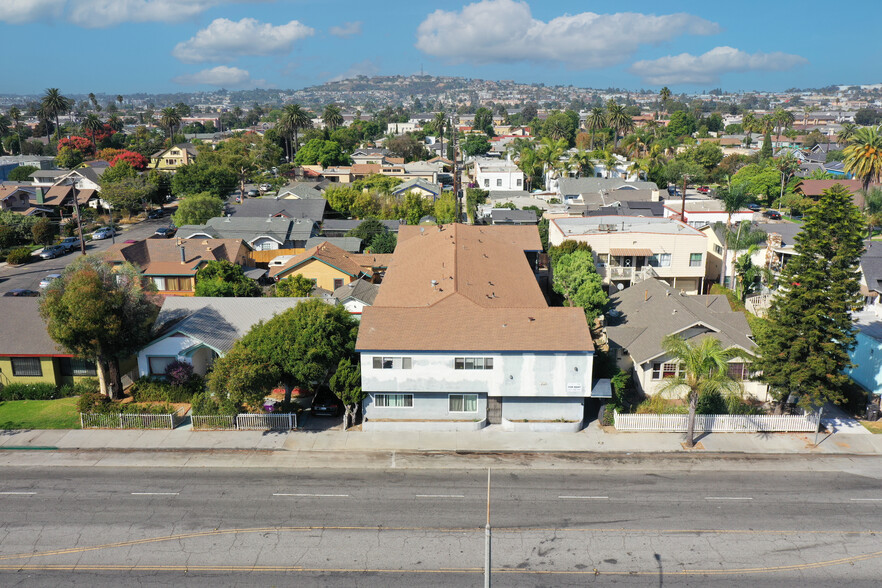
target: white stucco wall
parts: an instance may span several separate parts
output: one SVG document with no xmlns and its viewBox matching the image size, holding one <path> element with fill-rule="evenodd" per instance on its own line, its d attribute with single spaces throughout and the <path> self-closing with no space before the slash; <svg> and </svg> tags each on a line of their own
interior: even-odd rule
<svg viewBox="0 0 882 588">
<path fill-rule="evenodd" d="M 664 379 L 652 380 L 652 363 L 657 362 L 665 363 L 669 358 L 663 357 L 635 367 L 634 372 L 635 378 L 641 391 L 648 396 L 652 396 L 661 392 L 661 390 L 668 381 Z M 769 400 L 768 387 L 764 384 L 760 382 L 751 380 L 744 380 L 741 382 L 744 395 L 753 397 L 760 401 L 765 402 Z M 678 397 L 683 395 L 672 392 L 664 392 L 663 395 L 668 398 Z"/>
<path fill-rule="evenodd" d="M 138 363 L 139 375 L 144 376 L 150 375 L 149 362 L 148 358 L 152 356 L 165 357 L 173 357 L 194 364 L 194 368 L 206 369 L 213 359 L 208 352 L 197 351 L 193 359 L 179 355 L 185 350 L 199 344 L 199 341 L 183 335 L 174 335 L 145 346 L 138 354 Z"/>
<path fill-rule="evenodd" d="M 487 397 L 485 393 L 471 392 L 477 395 L 477 412 L 450 412 L 449 393 L 427 393 L 414 393 L 413 407 L 376 407 L 375 402 L 376 393 L 368 394 L 363 403 L 364 415 L 366 419 L 426 420 L 483 421 L 486 417 Z"/>
</svg>

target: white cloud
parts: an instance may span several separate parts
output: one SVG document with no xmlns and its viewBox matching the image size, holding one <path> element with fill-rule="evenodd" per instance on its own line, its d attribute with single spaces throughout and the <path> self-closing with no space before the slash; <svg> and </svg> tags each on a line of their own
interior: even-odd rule
<svg viewBox="0 0 882 588">
<path fill-rule="evenodd" d="M 37 21 L 38 20 L 50 20 L 59 16 L 63 10 L 66 0 L 3 0 L 0 4 L 0 22 L 15 24 Z"/>
<path fill-rule="evenodd" d="M 684 34 L 707 35 L 719 32 L 719 25 L 699 17 L 683 13 L 658 16 L 633 13 L 598 14 L 589 12 L 561 16 L 546 22 L 533 18 L 528 3 L 511 0 L 482 0 L 466 6 L 459 12 L 438 10 L 428 15 L 418 28 L 416 47 L 425 53 L 454 62 L 468 62 L 476 64 L 529 61 L 542 62 L 562 62 L 574 69 L 599 68 L 623 62 L 642 45 L 662 43 Z"/>
<path fill-rule="evenodd" d="M 353 64 L 344 72 L 328 79 L 328 81 L 339 81 L 356 77 L 360 75 L 371 76 L 379 73 L 380 69 L 378 63 L 371 59 L 365 59 L 363 61 Z"/>
<path fill-rule="evenodd" d="M 213 68 L 207 69 L 191 74 L 187 74 L 175 77 L 172 81 L 179 84 L 188 86 L 197 85 L 211 85 L 221 87 L 242 87 L 247 86 L 251 87 L 266 86 L 266 81 L 261 79 L 256 80 L 252 79 L 249 72 L 240 68 L 225 66 L 218 66 Z"/>
<path fill-rule="evenodd" d="M 688 53 L 651 60 L 638 61 L 631 66 L 630 71 L 641 77 L 645 83 L 656 85 L 693 84 L 709 84 L 718 82 L 720 76 L 727 73 L 753 71 L 784 71 L 809 62 L 801 56 L 779 52 L 751 54 L 728 46 L 722 46 L 713 49 L 699 56 L 695 56 Z"/>
<path fill-rule="evenodd" d="M 347 22 L 340 26 L 333 26 L 328 30 L 331 35 L 343 38 L 347 38 L 361 34 L 362 30 L 362 21 L 355 21 L 353 22 Z"/>
<path fill-rule="evenodd" d="M 194 37 L 177 45 L 172 52 L 173 56 L 184 62 L 192 63 L 210 61 L 230 61 L 236 57 L 244 55 L 264 55 L 288 53 L 295 42 L 314 34 L 314 30 L 295 20 L 283 25 L 275 26 L 268 23 L 261 23 L 252 18 L 244 18 L 238 22 L 220 18 L 210 23 L 208 27 L 197 32 Z"/>
</svg>

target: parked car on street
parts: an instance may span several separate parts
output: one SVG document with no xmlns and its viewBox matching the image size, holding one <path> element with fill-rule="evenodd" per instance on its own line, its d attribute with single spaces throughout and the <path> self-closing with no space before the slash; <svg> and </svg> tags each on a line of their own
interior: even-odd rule
<svg viewBox="0 0 882 588">
<path fill-rule="evenodd" d="M 710 193 L 710 188 L 707 186 L 701 186 L 697 188 L 697 192 L 705 195 Z"/>
<path fill-rule="evenodd" d="M 172 226 L 166 226 L 164 227 L 160 227 L 155 230 L 154 235 L 161 238 L 169 238 L 173 236 L 176 232 L 176 228 Z"/>
<path fill-rule="evenodd" d="M 163 217 L 165 213 L 165 209 L 154 209 L 148 213 L 146 218 L 149 219 L 159 219 Z"/>
<path fill-rule="evenodd" d="M 328 391 L 320 391 L 315 396 L 312 402 L 312 414 L 316 416 L 337 416 L 341 415 L 342 405 L 338 398 Z"/>
<path fill-rule="evenodd" d="M 52 281 L 61 277 L 61 274 L 53 273 L 54 274 L 49 274 L 40 282 L 38 287 L 42 290 L 46 288 L 50 285 Z"/>
<path fill-rule="evenodd" d="M 35 297 L 39 296 L 39 292 L 31 290 L 25 289 L 13 289 L 3 294 L 3 296 L 8 297 L 15 297 L 19 296 L 26 297 Z"/>
<path fill-rule="evenodd" d="M 259 186 L 259 190 L 264 192 L 267 191 L 271 190 L 272 186 L 268 183 L 264 183 Z"/>
<path fill-rule="evenodd" d="M 250 189 L 252 190 L 248 190 L 247 195 L 249 197 L 259 197 L 260 194 L 258 190 L 254 189 Z"/>
<path fill-rule="evenodd" d="M 102 227 L 92 233 L 92 240 L 100 240 L 107 239 L 119 234 L 115 228 L 109 227 Z"/>
<path fill-rule="evenodd" d="M 773 210 L 766 210 L 763 214 L 763 215 L 772 220 L 781 220 L 782 218 L 781 214 L 779 211 Z"/>
<path fill-rule="evenodd" d="M 66 252 L 72 251 L 80 247 L 80 242 L 78 237 L 65 237 L 58 245 L 64 248 Z"/>
<path fill-rule="evenodd" d="M 62 255 L 68 252 L 65 248 L 60 245 L 53 245 L 42 248 L 44 249 L 39 253 L 39 257 L 44 260 L 49 259 L 53 259 Z"/>
<path fill-rule="evenodd" d="M 746 205 L 747 206 L 745 207 L 754 212 L 758 212 L 761 210 L 761 206 L 755 203 L 750 203 Z"/>
</svg>

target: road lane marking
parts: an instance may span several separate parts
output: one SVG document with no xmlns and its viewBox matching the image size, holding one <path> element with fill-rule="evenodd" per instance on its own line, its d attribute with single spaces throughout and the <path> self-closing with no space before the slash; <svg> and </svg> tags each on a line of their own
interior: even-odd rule
<svg viewBox="0 0 882 588">
<path fill-rule="evenodd" d="M 560 499 L 608 499 L 608 496 L 592 496 L 570 495 L 562 495 L 557 497 Z"/>
<path fill-rule="evenodd" d="M 14 491 L 3 491 L 5 492 L 0 492 L 0 495 L 34 495 L 37 493 L 36 492 Z"/>
<path fill-rule="evenodd" d="M 751 497 L 705 497 L 705 500 L 753 500 L 753 498 Z"/>
<path fill-rule="evenodd" d="M 179 495 L 179 492 L 132 492 L 131 495 L 157 495 L 164 496 Z"/>
<path fill-rule="evenodd" d="M 282 496 L 305 497 L 348 497 L 351 495 L 345 494 L 321 494 L 299 493 L 274 493 L 273 496 Z"/>
<path fill-rule="evenodd" d="M 882 501 L 882 498 L 851 498 L 850 501 L 867 501 L 871 502 Z"/>
<path fill-rule="evenodd" d="M 464 498 L 464 495 L 444 494 L 418 494 L 414 496 L 417 498 Z"/>
</svg>

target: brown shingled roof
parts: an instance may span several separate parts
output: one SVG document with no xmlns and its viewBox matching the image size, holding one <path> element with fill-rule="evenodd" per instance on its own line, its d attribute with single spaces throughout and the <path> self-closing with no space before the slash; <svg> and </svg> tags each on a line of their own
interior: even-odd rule
<svg viewBox="0 0 882 588">
<path fill-rule="evenodd" d="M 382 165 L 378 164 L 353 164 L 350 169 L 351 174 L 365 175 L 378 174 L 382 171 Z"/>
<path fill-rule="evenodd" d="M 280 277 L 291 272 L 304 263 L 312 259 L 320 261 L 352 276 L 357 277 L 365 273 L 370 275 L 370 270 L 364 270 L 362 266 L 353 259 L 354 255 L 347 252 L 341 248 L 325 241 L 318 245 L 291 259 L 284 265 L 273 268 L 270 272 L 270 277 Z"/>
<path fill-rule="evenodd" d="M 129 244 L 117 244 L 110 247 L 104 255 L 107 260 L 113 262 L 130 262 L 140 267 L 146 275 L 193 275 L 203 262 L 221 260 L 236 262 L 236 254 L 243 245 L 243 241 L 239 239 L 148 239 Z M 186 261 L 182 264 L 181 259 L 180 247 L 183 247 Z"/>
</svg>

